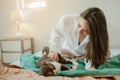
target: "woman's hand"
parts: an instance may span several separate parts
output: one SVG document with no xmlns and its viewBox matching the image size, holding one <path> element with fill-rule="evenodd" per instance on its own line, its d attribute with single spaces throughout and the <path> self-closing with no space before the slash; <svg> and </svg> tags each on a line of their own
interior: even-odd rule
<svg viewBox="0 0 120 80">
<path fill-rule="evenodd" d="M 71 55 L 73 54 L 69 51 L 65 49 L 62 49 L 61 51 L 61 55 L 65 57 L 70 58 L 74 57 L 74 55 Z"/>
<path fill-rule="evenodd" d="M 58 52 L 52 51 L 48 54 L 48 58 L 49 56 L 50 58 L 55 60 L 58 61 L 59 61 Z"/>
</svg>

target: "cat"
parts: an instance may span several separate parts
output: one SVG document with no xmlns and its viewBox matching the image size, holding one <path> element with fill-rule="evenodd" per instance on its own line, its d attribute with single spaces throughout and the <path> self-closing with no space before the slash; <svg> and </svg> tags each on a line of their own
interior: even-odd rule
<svg viewBox="0 0 120 80">
<path fill-rule="evenodd" d="M 40 57 L 40 61 L 39 59 L 37 66 L 41 69 L 40 70 L 39 74 L 45 76 L 52 76 L 58 72 L 60 71 L 69 70 L 76 70 L 78 65 L 78 64 L 75 60 L 71 60 L 62 56 L 58 53 L 59 60 L 57 61 L 54 60 L 48 57 L 48 56 L 50 49 L 50 48 L 46 46 L 47 47 L 44 47 L 42 51 L 42 55 L 43 55 L 41 59 Z M 66 66 L 65 64 L 73 64 L 73 66 L 71 67 Z"/>
</svg>

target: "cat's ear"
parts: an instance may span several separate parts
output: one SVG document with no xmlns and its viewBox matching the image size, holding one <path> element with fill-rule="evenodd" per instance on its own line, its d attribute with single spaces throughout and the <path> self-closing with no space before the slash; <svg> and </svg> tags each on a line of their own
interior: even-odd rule
<svg viewBox="0 0 120 80">
<path fill-rule="evenodd" d="M 47 52 L 45 53 L 49 53 L 50 49 L 48 46 L 46 46 L 42 49 L 42 53 Z"/>
</svg>

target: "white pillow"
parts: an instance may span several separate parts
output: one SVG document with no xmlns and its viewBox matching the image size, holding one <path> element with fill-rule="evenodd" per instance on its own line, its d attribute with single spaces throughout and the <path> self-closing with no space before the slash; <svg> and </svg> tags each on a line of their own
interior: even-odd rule
<svg viewBox="0 0 120 80">
<path fill-rule="evenodd" d="M 120 47 L 113 47 L 111 48 L 110 49 L 110 53 L 111 51 L 110 57 L 116 56 L 116 55 L 120 54 Z"/>
</svg>

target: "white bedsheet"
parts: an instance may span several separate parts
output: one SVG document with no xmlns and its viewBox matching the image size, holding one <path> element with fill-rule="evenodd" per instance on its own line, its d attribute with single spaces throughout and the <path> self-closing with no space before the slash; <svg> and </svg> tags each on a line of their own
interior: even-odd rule
<svg viewBox="0 0 120 80">
<path fill-rule="evenodd" d="M 11 65 L 16 65 L 22 67 L 22 62 L 21 64 L 20 59 L 17 60 L 11 63 Z M 40 51 L 34 54 L 32 54 L 38 57 L 42 57 L 42 52 Z"/>
</svg>

